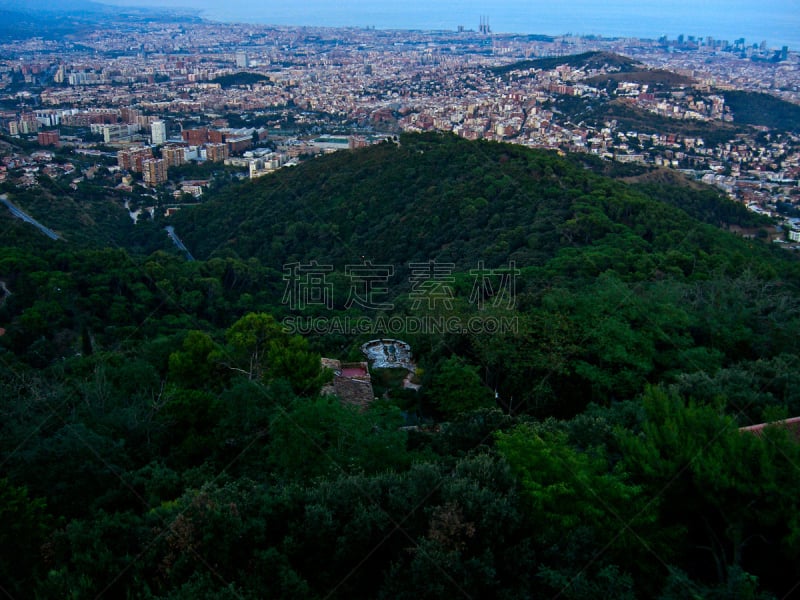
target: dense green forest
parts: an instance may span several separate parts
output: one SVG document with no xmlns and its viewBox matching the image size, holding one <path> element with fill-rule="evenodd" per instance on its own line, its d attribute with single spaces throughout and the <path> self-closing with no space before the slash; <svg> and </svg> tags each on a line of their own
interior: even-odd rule
<svg viewBox="0 0 800 600">
<path fill-rule="evenodd" d="M 745 124 L 762 126 L 785 131 L 796 131 L 800 126 L 800 107 L 770 94 L 732 90 L 722 92 L 726 103 L 730 107 L 736 122 Z"/>
<path fill-rule="evenodd" d="M 261 74 L 246 72 L 237 72 L 216 77 L 210 82 L 220 84 L 221 87 L 226 88 L 241 86 L 252 85 L 257 83 L 261 83 L 265 81 L 269 81 L 269 78 Z"/>
<path fill-rule="evenodd" d="M 0 243 L 0 553 L 0 589 L 13 598 L 662 598 L 791 598 L 800 577 L 800 443 L 781 426 L 754 436 L 739 427 L 800 415 L 798 290 L 800 270 L 794 254 L 725 231 L 730 225 L 757 228 L 767 224 L 705 187 L 635 167 L 441 135 L 406 135 L 359 151 L 339 152 L 250 182 L 220 185 L 203 205 L 134 226 L 109 214 L 99 220 L 109 237 L 71 234 L 52 242 L 32 227 L 3 215 Z M 515 326 L 503 331 L 408 331 L 421 387 L 416 391 L 392 383 L 397 377 L 372 371 L 377 399 L 364 411 L 319 392 L 332 375 L 320 368 L 320 356 L 363 361 L 359 345 L 377 334 L 286 330 L 286 319 L 310 315 L 320 318 L 438 317 L 508 321 Z M 291 265 L 317 265 L 333 301 L 292 305 Z M 352 266 L 392 266 L 377 283 L 381 307 L 353 303 Z M 72 198 L 60 214 L 55 190 L 43 190 L 54 208 L 35 217 L 58 220 L 78 210 Z M 168 221 L 198 260 L 186 261 L 162 231 Z M 420 264 L 440 265 L 446 277 L 435 281 L 419 275 Z M 441 293 L 447 284 L 446 302 L 420 302 L 420 289 Z M 8 196 L 32 212 L 38 201 L 32 192 Z M 484 267 L 514 287 L 483 286 Z M 84 210 L 104 215 L 91 201 Z"/>
</svg>

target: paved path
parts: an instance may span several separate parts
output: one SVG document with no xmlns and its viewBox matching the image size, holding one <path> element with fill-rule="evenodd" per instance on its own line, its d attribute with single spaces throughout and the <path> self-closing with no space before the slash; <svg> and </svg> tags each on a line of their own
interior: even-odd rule
<svg viewBox="0 0 800 600">
<path fill-rule="evenodd" d="M 187 260 L 191 261 L 195 260 L 191 254 L 182 242 L 179 237 L 175 234 L 173 226 L 168 226 L 164 228 L 166 229 L 168 235 L 179 249 L 185 253 Z"/>
<path fill-rule="evenodd" d="M 1 194 L 0 197 L 0 201 L 10 210 L 13 215 L 22 220 L 33 225 L 50 238 L 54 240 L 62 239 L 59 235 L 52 230 L 41 224 L 10 202 L 5 194 Z"/>
</svg>

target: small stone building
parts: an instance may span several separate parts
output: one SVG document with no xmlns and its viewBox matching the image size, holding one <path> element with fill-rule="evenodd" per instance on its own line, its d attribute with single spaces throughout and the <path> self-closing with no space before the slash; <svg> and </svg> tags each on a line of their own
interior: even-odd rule
<svg viewBox="0 0 800 600">
<path fill-rule="evenodd" d="M 365 408 L 375 399 L 367 362 L 343 363 L 337 359 L 321 358 L 322 367 L 330 369 L 334 372 L 333 380 L 324 386 L 321 391 L 321 395 L 337 395 L 343 402 Z"/>
</svg>

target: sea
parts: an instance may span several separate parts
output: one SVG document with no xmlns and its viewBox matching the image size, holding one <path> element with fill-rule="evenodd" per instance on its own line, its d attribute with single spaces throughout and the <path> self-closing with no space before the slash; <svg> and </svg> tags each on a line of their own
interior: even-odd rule
<svg viewBox="0 0 800 600">
<path fill-rule="evenodd" d="M 230 0 L 192 0 L 191 5 L 206 19 L 226 22 L 343 27 L 373 27 L 377 29 L 454 30 L 461 26 L 468 30 L 477 30 L 482 22 L 487 22 L 492 32 L 507 33 L 560 35 L 566 34 L 617 37 L 658 38 L 665 35 L 674 40 L 679 35 L 734 41 L 744 38 L 747 44 L 767 43 L 768 48 L 787 46 L 794 51 L 800 50 L 800 0 L 571 0 L 567 2 L 560 0 L 426 0 L 377 1 L 373 0 Z"/>
</svg>

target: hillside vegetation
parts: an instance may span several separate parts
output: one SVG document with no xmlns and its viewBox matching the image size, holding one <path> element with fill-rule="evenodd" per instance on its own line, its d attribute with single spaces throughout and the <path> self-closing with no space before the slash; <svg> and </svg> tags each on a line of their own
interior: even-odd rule
<svg viewBox="0 0 800 600">
<path fill-rule="evenodd" d="M 303 166 L 230 188 L 200 207 L 177 214 L 172 221 L 196 256 L 205 257 L 231 252 L 241 257 L 254 257 L 276 269 L 289 260 L 324 260 L 332 264 L 345 264 L 362 259 L 393 263 L 431 260 L 452 261 L 464 269 L 479 260 L 494 266 L 512 260 L 530 266 L 543 266 L 557 254 L 602 243 L 638 239 L 639 251 L 651 255 L 678 250 L 670 236 L 677 232 L 701 231 L 707 251 L 722 253 L 722 247 L 738 242 L 712 228 L 704 228 L 683 212 L 666 205 L 702 202 L 718 213 L 713 224 L 754 224 L 754 216 L 707 188 L 701 190 L 667 184 L 663 189 L 676 190 L 677 198 L 655 202 L 640 188 L 592 172 L 605 169 L 607 163 L 565 160 L 550 152 L 532 151 L 515 145 L 465 141 L 454 136 L 402 136 L 400 144 L 385 143 L 354 153 L 337 153 Z"/>
<path fill-rule="evenodd" d="M 600 51 L 590 51 L 584 53 L 565 56 L 549 57 L 515 62 L 509 65 L 491 68 L 491 71 L 496 75 L 504 75 L 512 71 L 532 69 L 550 70 L 563 65 L 569 66 L 578 69 L 584 69 L 588 70 L 604 68 L 626 72 L 634 70 L 642 64 L 628 57 L 612 53 Z"/>
<path fill-rule="evenodd" d="M 574 123 L 584 123 L 598 127 L 615 120 L 620 130 L 649 133 L 657 131 L 662 133 L 702 138 L 706 144 L 713 145 L 732 140 L 733 138 L 751 131 L 749 127 L 735 123 L 682 120 L 661 116 L 639 108 L 621 98 L 599 102 L 591 98 L 560 96 L 549 106 L 567 117 Z"/>
<path fill-rule="evenodd" d="M 727 225 L 764 225 L 708 188 L 638 167 L 439 135 L 422 135 L 329 156 L 244 184 L 222 185 L 206 203 L 169 219 L 198 261 L 187 262 L 173 249 L 163 251 L 163 223 L 137 224 L 129 250 L 88 234 L 52 241 L 11 220 L 0 245 L 0 578 L 6 595 L 22 598 L 393 598 L 622 598 L 790 598 L 800 575 L 800 445 L 783 427 L 769 427 L 758 437 L 738 427 L 800 414 L 800 273 L 795 256 L 723 230 Z M 373 373 L 377 399 L 363 410 L 319 392 L 333 374 L 321 369 L 321 356 L 362 361 L 359 344 L 384 333 L 336 328 L 290 331 L 285 319 L 307 316 L 325 323 L 354 319 L 444 317 L 462 323 L 497 319 L 514 325 L 501 330 L 411 330 L 395 332 L 412 346 L 419 390 L 399 388 L 405 373 Z M 394 267 L 373 289 L 379 308 L 346 268 Z M 293 286 L 314 282 L 333 295 L 330 308 L 309 289 L 305 308 L 292 303 Z M 315 267 L 314 280 L 292 281 L 292 266 Z M 19 196 L 33 212 L 38 200 Z M 426 279 L 424 265 L 440 268 Z"/>
<path fill-rule="evenodd" d="M 734 116 L 735 122 L 745 124 L 762 126 L 787 131 L 797 131 L 800 127 L 800 106 L 786 101 L 769 94 L 740 91 L 724 91 L 723 95 Z"/>
<path fill-rule="evenodd" d="M 685 86 L 689 86 L 696 82 L 694 79 L 671 71 L 660 69 L 650 69 L 638 71 L 627 71 L 603 74 L 582 80 L 586 84 L 600 87 L 609 82 L 627 82 L 636 83 L 649 86 L 649 91 L 670 89 Z"/>
</svg>

